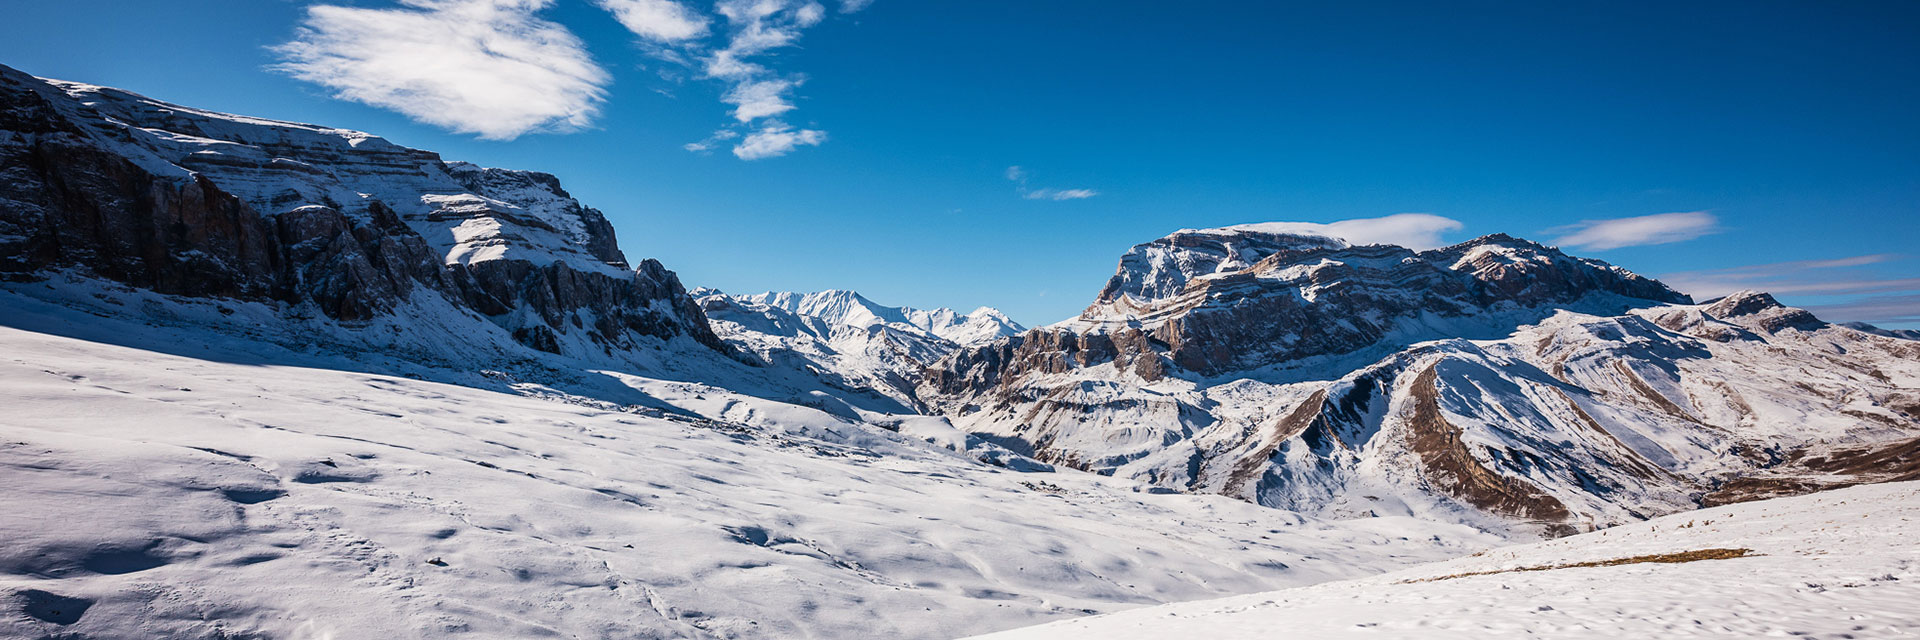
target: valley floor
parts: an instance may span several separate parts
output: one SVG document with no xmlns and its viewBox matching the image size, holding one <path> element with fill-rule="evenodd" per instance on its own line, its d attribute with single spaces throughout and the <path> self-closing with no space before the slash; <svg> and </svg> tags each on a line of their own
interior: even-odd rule
<svg viewBox="0 0 1920 640">
<path fill-rule="evenodd" d="M 1187 637 L 1226 640 L 1241 638 L 1592 638 L 1597 639 L 1710 637 L 1903 638 L 1920 636 L 1920 482 L 1865 486 L 1688 512 L 1548 542 L 1512 547 L 1369 578 L 1209 601 L 1173 604 L 1062 622 L 982 637 L 1002 640 L 1051 638 L 1152 639 Z"/>
</svg>

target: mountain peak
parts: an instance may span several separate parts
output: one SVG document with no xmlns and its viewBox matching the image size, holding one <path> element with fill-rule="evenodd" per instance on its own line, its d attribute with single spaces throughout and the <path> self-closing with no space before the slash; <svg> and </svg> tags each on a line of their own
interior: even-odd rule
<svg viewBox="0 0 1920 640">
<path fill-rule="evenodd" d="M 1723 297 L 1710 303 L 1705 311 L 1722 319 L 1749 315 L 1784 306 L 1768 293 L 1754 290 L 1741 290 Z"/>
<path fill-rule="evenodd" d="M 1807 310 L 1783 305 L 1768 293 L 1752 290 L 1742 290 L 1726 296 L 1706 306 L 1704 312 L 1716 318 L 1771 332 L 1787 328 L 1814 330 L 1827 325 Z"/>
<path fill-rule="evenodd" d="M 1135 245 L 1122 256 L 1115 274 L 1099 296 L 1098 303 L 1113 302 L 1124 296 L 1138 302 L 1148 302 L 1172 296 L 1182 290 L 1190 280 L 1204 275 L 1247 268 L 1273 255 L 1345 248 L 1349 244 L 1336 238 L 1285 230 L 1286 223 L 1258 223 L 1210 229 L 1183 229 L 1149 242 Z"/>
</svg>

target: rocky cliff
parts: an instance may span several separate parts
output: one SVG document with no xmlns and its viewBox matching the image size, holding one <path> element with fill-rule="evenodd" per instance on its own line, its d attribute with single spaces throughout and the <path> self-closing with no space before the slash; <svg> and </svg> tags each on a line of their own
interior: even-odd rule
<svg viewBox="0 0 1920 640">
<path fill-rule="evenodd" d="M 431 152 L 406 148 L 364 133 L 227 115 L 173 105 L 114 89 L 41 79 L 0 66 L 0 270 L 10 279 L 33 279 L 63 268 L 169 294 L 274 302 L 299 315 L 315 313 L 348 325 L 411 309 L 421 296 L 432 296 L 501 327 L 526 346 L 549 352 L 589 356 L 634 349 L 642 340 L 687 338 L 716 350 L 726 350 L 674 274 L 652 259 L 630 269 L 604 216 L 571 198 L 552 175 L 445 162 Z"/>
</svg>

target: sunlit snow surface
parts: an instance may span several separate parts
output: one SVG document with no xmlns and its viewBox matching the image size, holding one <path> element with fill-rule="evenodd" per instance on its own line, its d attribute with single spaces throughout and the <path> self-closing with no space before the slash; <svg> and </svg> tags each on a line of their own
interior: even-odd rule
<svg viewBox="0 0 1920 640">
<path fill-rule="evenodd" d="M 607 403 L 566 402 L 391 376 L 301 366 L 300 355 L 238 356 L 232 338 L 95 316 L 0 293 L 0 406 L 0 637 L 186 638 L 665 637 L 949 638 L 1140 606 L 1352 578 L 1479 551 L 1499 541 L 1465 527 L 1401 518 L 1327 521 L 1214 496 L 1150 495 L 1139 484 L 1078 473 L 1014 473 L 869 425 L 835 424 L 835 439 L 800 436 L 823 414 L 688 384 L 626 377 L 627 382 L 688 414 L 633 413 Z M 64 323 L 169 353 L 22 330 Z"/>
<path fill-rule="evenodd" d="M 1202 602 L 1175 604 L 1070 621 L 988 636 L 993 639 L 1086 638 L 1113 640 L 1180 638 L 1236 639 L 1245 638 L 1592 638 L 1597 639 L 1714 637 L 1909 638 L 1920 632 L 1920 483 L 1859 486 L 1825 493 L 1695 511 L 1543 543 L 1501 549 L 1481 555 L 1365 579 Z M 1759 555 L 1729 559 L 1511 572 L 1425 581 L 1454 575 L 1692 551 L 1710 548 L 1746 548 Z"/>
</svg>

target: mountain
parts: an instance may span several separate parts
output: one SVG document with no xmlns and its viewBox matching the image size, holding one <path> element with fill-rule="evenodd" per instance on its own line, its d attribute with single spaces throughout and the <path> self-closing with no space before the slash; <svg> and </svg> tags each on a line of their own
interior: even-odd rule
<svg viewBox="0 0 1920 640">
<path fill-rule="evenodd" d="M 603 214 L 576 202 L 549 174 L 483 168 L 400 146 L 365 133 L 222 114 L 173 105 L 111 88 L 40 79 L 0 66 L 0 203 L 0 272 L 13 279 L 33 279 L 61 269 L 169 294 L 277 302 L 291 315 L 321 317 L 345 325 L 362 325 L 380 318 L 405 318 L 413 331 L 474 338 L 475 318 L 531 349 L 612 362 L 657 340 L 688 339 L 713 350 L 725 349 L 675 275 L 651 259 L 630 269 Z M 443 351 L 453 340 L 425 338 L 413 343 L 424 351 Z M 376 345 L 392 343 L 388 337 L 369 336 Z"/>
<path fill-rule="evenodd" d="M 1150 607 L 983 636 L 979 640 L 1082 638 L 1125 640 L 1191 637 L 1230 639 L 1270 637 L 1279 628 L 1302 637 L 1335 639 L 1397 637 L 1468 639 L 1545 637 L 1583 639 L 1679 637 L 1903 637 L 1920 630 L 1912 602 L 1920 601 L 1920 538 L 1911 535 L 1911 522 L 1920 517 L 1920 484 L 1908 482 L 1702 510 L 1548 542 L 1517 546 L 1363 579 L 1214 600 Z"/>
<path fill-rule="evenodd" d="M 1075 319 L 948 355 L 930 368 L 917 396 L 966 431 L 1053 464 L 1334 517 L 1392 513 L 1566 534 L 1711 504 L 1895 476 L 1876 463 L 1920 436 L 1920 351 L 1912 343 L 1831 325 L 1751 291 L 1701 306 L 1659 283 L 1617 267 L 1502 234 L 1428 251 L 1274 232 L 1253 226 L 1182 232 L 1132 248 L 1089 308 Z"/>
<path fill-rule="evenodd" d="M 917 412 L 925 407 L 913 395 L 923 370 L 935 360 L 962 347 L 983 345 L 1025 330 L 997 310 L 984 307 L 963 315 L 946 308 L 930 310 L 881 306 L 852 291 L 834 290 L 805 294 L 774 292 L 751 295 L 729 295 L 709 289 L 696 290 L 702 308 L 720 338 L 743 352 L 754 354 L 763 362 L 824 377 L 848 393 L 874 392 L 898 403 L 891 409 L 901 413 Z"/>
</svg>

